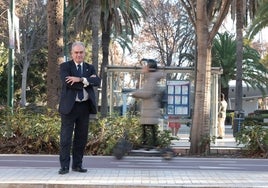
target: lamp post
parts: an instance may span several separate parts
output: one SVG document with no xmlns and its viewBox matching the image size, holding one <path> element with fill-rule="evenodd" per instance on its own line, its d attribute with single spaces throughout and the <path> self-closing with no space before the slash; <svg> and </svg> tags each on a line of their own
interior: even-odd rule
<svg viewBox="0 0 268 188">
<path fill-rule="evenodd" d="M 63 20 L 63 32 L 64 40 L 63 38 L 64 42 L 64 61 L 67 61 L 68 60 L 68 56 L 67 41 L 67 23 L 68 19 L 67 21 L 68 16 L 67 18 L 66 5 L 67 7 L 66 2 L 67 4 L 66 0 L 64 0 L 64 5 Z"/>
<path fill-rule="evenodd" d="M 8 87 L 7 104 L 9 108 L 10 106 L 11 112 L 13 112 L 14 94 L 14 53 L 15 43 L 14 24 L 14 12 L 15 0 L 10 0 L 10 18 L 9 25 L 10 23 L 9 30 L 9 55 L 8 74 L 8 84 L 7 82 Z"/>
</svg>

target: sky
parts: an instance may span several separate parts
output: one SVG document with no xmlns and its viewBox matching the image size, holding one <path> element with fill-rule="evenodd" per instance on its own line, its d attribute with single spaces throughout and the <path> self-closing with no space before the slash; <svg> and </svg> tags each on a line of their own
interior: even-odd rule
<svg viewBox="0 0 268 188">
<path fill-rule="evenodd" d="M 232 21 L 230 17 L 230 15 L 223 21 L 222 28 L 221 26 L 220 30 L 225 31 L 225 30 L 227 31 L 235 34 L 235 28 L 236 30 L 235 22 Z M 268 33 L 268 29 L 267 27 L 262 30 L 262 31 L 258 33 L 254 39 L 254 41 L 259 41 L 257 40 L 264 42 L 262 43 L 268 42 L 268 38 L 267 31 Z"/>
</svg>

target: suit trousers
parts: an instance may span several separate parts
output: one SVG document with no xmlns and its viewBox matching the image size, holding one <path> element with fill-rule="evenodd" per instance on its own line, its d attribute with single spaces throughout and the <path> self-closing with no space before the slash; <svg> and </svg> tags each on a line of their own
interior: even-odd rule
<svg viewBox="0 0 268 188">
<path fill-rule="evenodd" d="M 72 157 L 73 159 L 72 164 L 72 168 L 81 167 L 82 167 L 82 161 L 86 144 L 87 142 L 88 136 L 89 118 L 89 114 L 88 101 L 84 101 L 86 102 L 75 102 L 73 108 L 69 114 L 61 114 L 61 122 L 60 145 L 60 163 L 62 168 L 69 168 L 70 164 L 70 160 L 71 146 L 72 148 Z"/>
</svg>

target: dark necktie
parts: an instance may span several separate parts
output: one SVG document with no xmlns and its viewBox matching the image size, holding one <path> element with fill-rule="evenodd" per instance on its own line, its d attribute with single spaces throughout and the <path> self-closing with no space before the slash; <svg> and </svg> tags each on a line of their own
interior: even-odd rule
<svg viewBox="0 0 268 188">
<path fill-rule="evenodd" d="M 78 93 L 78 99 L 81 100 L 84 98 L 83 92 L 83 88 L 82 90 L 79 90 Z M 82 77 L 81 65 L 79 65 L 81 64 L 77 65 L 78 69 L 77 72 L 78 70 L 78 76 L 81 77 Z"/>
</svg>

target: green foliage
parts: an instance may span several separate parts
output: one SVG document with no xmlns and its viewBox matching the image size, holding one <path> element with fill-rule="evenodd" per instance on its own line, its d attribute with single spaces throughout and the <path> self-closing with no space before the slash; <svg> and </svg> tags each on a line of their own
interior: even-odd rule
<svg viewBox="0 0 268 188">
<path fill-rule="evenodd" d="M 32 58 L 33 59 L 29 68 L 28 74 L 27 85 L 29 89 L 27 92 L 27 102 L 32 103 L 39 103 L 41 102 L 45 103 L 46 101 L 46 79 L 47 59 L 47 50 L 45 49 L 41 49 L 41 50 L 35 53 Z M 17 92 L 16 98 L 19 99 L 21 91 Z M 19 81 L 21 82 L 21 76 L 17 76 L 19 77 Z M 17 74 L 21 74 L 19 71 Z M 18 85 L 21 86 L 21 84 Z"/>
<path fill-rule="evenodd" d="M 249 154 L 255 154 L 264 153 L 265 157 L 267 157 L 268 155 L 268 129 L 256 123 L 255 124 L 251 126 L 247 126 L 243 127 L 241 131 L 237 132 L 236 137 L 236 141 L 238 141 L 238 144 L 244 144 L 245 146 L 248 150 Z"/>
<path fill-rule="evenodd" d="M 12 114 L 9 109 L 5 109 L 1 110 L 0 116 L 1 120 L 0 132 L 1 152 L 10 153 L 44 153 L 48 154 L 57 153 L 59 148 L 59 136 L 60 122 L 58 114 L 48 109 L 43 109 L 41 113 L 36 113 L 36 111 L 25 109 L 27 108 L 18 108 L 17 110 L 16 108 Z"/>
<path fill-rule="evenodd" d="M 45 99 L 46 101 L 46 65 L 47 67 L 46 51 L 44 51 L 39 53 L 35 53 L 33 61 L 29 69 L 27 77 L 28 77 L 27 82 L 27 88 L 28 86 L 27 95 L 27 101 L 31 103 L 35 103 L 44 102 Z M 8 65 L 7 63 L 3 65 L 3 69 L 2 73 L 0 70 L 0 90 L 1 88 L 0 97 L 0 104 L 6 104 L 7 99 L 7 95 L 8 71 Z M 14 75 L 14 100 L 15 104 L 19 103 L 20 99 L 21 91 L 21 65 L 16 61 L 15 60 Z M 0 67 L 2 66 L 1 64 Z"/>
<path fill-rule="evenodd" d="M 128 141 L 132 144 L 134 148 L 140 145 L 141 142 L 142 128 L 139 122 L 139 117 L 133 116 L 112 116 L 114 117 L 109 117 L 96 120 L 90 124 L 89 139 L 86 150 L 86 154 L 97 155 L 111 155 L 114 147 L 119 140 L 126 137 Z M 159 147 L 165 147 L 170 145 L 172 138 L 169 131 L 164 131 L 162 132 L 158 131 L 158 135 L 157 139 Z"/>
<path fill-rule="evenodd" d="M 254 126 L 256 123 L 261 124 L 261 121 L 264 120 L 260 117 L 245 117 L 245 119 L 243 123 L 244 126 Z"/>
<path fill-rule="evenodd" d="M 218 33 L 213 41 L 212 52 L 212 66 L 219 66 L 223 68 L 223 73 L 221 76 L 221 84 L 222 90 L 228 88 L 228 84 L 230 80 L 236 80 L 236 42 L 234 36 L 226 32 L 224 33 Z M 246 43 L 243 43 L 243 73 L 242 77 L 243 81 L 247 86 L 251 86 L 253 89 L 257 88 L 265 95 L 265 87 L 268 83 L 267 75 L 268 69 L 260 62 L 261 57 L 257 50 L 253 48 Z"/>
<path fill-rule="evenodd" d="M 265 117 L 267 120 L 268 116 L 268 111 L 266 110 L 255 110 L 254 113 L 250 114 L 249 116 L 245 117 L 244 125 L 247 126 L 253 126 L 257 124 L 263 126 L 268 126 L 268 123 L 264 121 Z"/>
<path fill-rule="evenodd" d="M 249 26 L 247 30 L 247 37 L 250 39 L 254 39 L 254 38 L 257 34 L 258 33 L 268 25 L 268 6 L 268 2 L 266 1 L 257 1 L 259 4 L 258 8 L 256 12 L 256 16 L 254 17 L 253 21 Z"/>
<path fill-rule="evenodd" d="M 27 153 L 55 154 L 59 154 L 60 126 L 60 117 L 58 113 L 49 109 L 42 107 L 31 106 L 26 108 L 16 108 L 12 114 L 9 108 L 0 110 L 0 143 L 1 153 L 14 153 L 23 154 Z M 91 121 L 89 125 L 88 143 L 87 144 L 85 153 L 92 155 L 111 155 L 114 147 L 120 138 L 127 136 L 128 141 L 132 143 L 133 147 L 140 145 L 142 132 L 138 116 L 118 116 L 116 115 L 112 117 L 102 118 Z M 159 147 L 164 147 L 170 145 L 172 139 L 169 131 L 164 131 L 162 132 L 158 131 L 158 143 Z"/>
<path fill-rule="evenodd" d="M 215 138 L 215 136 L 211 136 L 208 134 L 204 135 L 201 137 L 201 140 L 199 144 L 197 145 L 201 148 L 205 148 L 204 152 L 203 150 L 203 155 L 208 155 L 210 151 L 210 145 L 211 143 L 215 143 L 216 136 Z"/>
<path fill-rule="evenodd" d="M 228 86 L 229 81 L 235 78 L 236 66 L 235 67 L 236 57 L 236 42 L 234 36 L 226 32 L 222 34 L 218 33 L 213 41 L 212 54 L 212 66 L 221 67 L 223 68 L 223 73 L 221 76 L 221 85 L 225 87 L 229 87 Z"/>
<path fill-rule="evenodd" d="M 244 126 L 253 126 L 257 124 L 261 126 L 268 126 L 268 123 L 267 122 L 263 122 L 263 117 L 245 117 Z"/>
<path fill-rule="evenodd" d="M 94 155 L 107 155 L 111 154 L 113 148 L 118 140 L 127 132 L 129 134 L 129 138 L 132 142 L 133 141 L 137 140 L 137 136 L 138 123 L 137 119 L 130 117 L 115 116 L 113 117 L 101 118 L 97 120 L 96 120 L 90 124 L 89 139 L 86 150 L 86 153 Z"/>
</svg>

